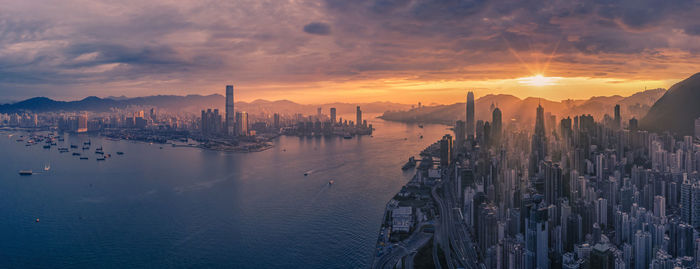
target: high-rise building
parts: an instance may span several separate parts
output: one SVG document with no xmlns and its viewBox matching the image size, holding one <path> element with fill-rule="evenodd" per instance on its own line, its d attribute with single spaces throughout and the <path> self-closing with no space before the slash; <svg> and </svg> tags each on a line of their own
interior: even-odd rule
<svg viewBox="0 0 700 269">
<path fill-rule="evenodd" d="M 453 143 L 451 135 L 447 134 L 443 136 L 443 137 L 440 141 L 440 165 L 441 165 L 443 169 L 447 168 L 451 162 L 451 159 L 452 155 L 451 151 L 453 147 L 452 143 Z"/>
<path fill-rule="evenodd" d="M 616 104 L 614 108 L 614 126 L 617 130 L 618 129 L 621 127 L 621 122 L 620 105 L 618 104 Z"/>
<path fill-rule="evenodd" d="M 200 130 L 202 134 L 206 136 L 210 135 L 219 134 L 221 130 L 221 115 L 219 115 L 219 110 L 217 109 L 212 110 L 211 108 L 206 110 L 202 110 L 201 113 Z"/>
<path fill-rule="evenodd" d="M 629 130 L 634 132 L 638 130 L 638 120 L 635 118 L 631 118 L 629 121 Z M 697 125 L 697 120 L 696 122 L 696 127 Z M 697 131 L 697 126 L 696 129 Z"/>
<path fill-rule="evenodd" d="M 227 135 L 231 136 L 235 134 L 235 125 L 234 102 L 234 90 L 233 85 L 226 85 L 226 89 L 225 120 L 225 126 Z"/>
<path fill-rule="evenodd" d="M 545 176 L 545 202 L 550 205 L 556 203 L 557 199 L 563 196 L 563 191 L 562 170 L 559 164 L 553 163 L 548 161 L 543 164 L 544 168 Z"/>
<path fill-rule="evenodd" d="M 273 118 L 273 127 L 275 130 L 275 132 L 279 131 L 280 127 L 281 129 L 280 122 L 280 114 L 278 113 L 274 113 Z"/>
<path fill-rule="evenodd" d="M 330 120 L 332 124 L 335 124 L 336 122 L 336 109 L 337 108 L 334 107 L 330 108 Z"/>
<path fill-rule="evenodd" d="M 361 126 L 363 121 L 362 120 L 362 112 L 359 105 L 358 107 L 357 105 L 356 110 L 356 123 L 355 121 L 356 127 L 360 127 Z"/>
<path fill-rule="evenodd" d="M 694 129 L 695 137 L 699 139 L 700 139 L 700 118 L 697 118 L 694 122 Z"/>
<path fill-rule="evenodd" d="M 473 139 L 474 137 L 475 129 L 475 125 L 474 96 L 473 92 L 469 91 L 467 95 L 466 112 L 466 135 L 468 139 Z"/>
<path fill-rule="evenodd" d="M 666 204 L 665 199 L 665 197 L 658 195 L 654 197 L 654 216 L 659 219 L 665 219 L 666 216 L 665 211 Z"/>
<path fill-rule="evenodd" d="M 538 172 L 539 166 L 540 161 L 544 160 L 546 156 L 547 152 L 547 144 L 544 121 L 544 110 L 542 106 L 538 105 L 536 112 L 536 116 L 535 129 L 532 138 L 529 169 L 528 171 L 531 178 Z"/>
<path fill-rule="evenodd" d="M 496 146 L 500 145 L 500 143 L 502 135 L 502 115 L 501 110 L 497 107 L 493 110 L 492 115 L 490 141 L 492 145 Z"/>
<path fill-rule="evenodd" d="M 454 155 L 458 154 L 460 150 L 464 145 L 465 133 L 464 135 L 465 127 L 465 122 L 460 120 L 457 120 L 455 124 L 454 130 L 455 138 L 454 147 L 454 151 L 453 155 Z"/>
<path fill-rule="evenodd" d="M 248 134 L 248 113 L 246 112 L 236 112 L 235 116 L 236 120 L 236 131 L 238 136 L 247 136 Z"/>
</svg>

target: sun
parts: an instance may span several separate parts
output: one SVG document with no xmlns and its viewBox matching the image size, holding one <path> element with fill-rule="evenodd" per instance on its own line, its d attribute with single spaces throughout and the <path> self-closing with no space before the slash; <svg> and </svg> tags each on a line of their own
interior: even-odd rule
<svg viewBox="0 0 700 269">
<path fill-rule="evenodd" d="M 561 79 L 558 77 L 548 77 L 544 76 L 541 74 L 537 74 L 533 76 L 518 78 L 517 81 L 523 84 L 531 86 L 538 86 L 536 87 L 546 86 L 557 85 L 557 82 Z"/>
</svg>

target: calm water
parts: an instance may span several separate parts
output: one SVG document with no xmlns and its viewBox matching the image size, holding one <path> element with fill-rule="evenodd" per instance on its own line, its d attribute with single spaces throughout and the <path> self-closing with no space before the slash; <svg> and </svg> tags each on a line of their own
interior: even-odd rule
<svg viewBox="0 0 700 269">
<path fill-rule="evenodd" d="M 180 148 L 125 141 L 112 141 L 86 136 L 68 136 L 63 146 L 92 139 L 92 149 L 84 152 L 91 160 L 81 160 L 69 153 L 60 154 L 54 146 L 50 151 L 38 145 L 27 147 L 6 132 L 0 132 L 0 267 L 30 268 L 35 267 L 121 268 L 167 267 L 282 268 L 365 268 L 369 265 L 385 204 L 412 175 L 412 171 L 404 173 L 400 168 L 405 160 L 450 131 L 439 125 L 426 125 L 423 130 L 415 126 L 372 119 L 376 130 L 373 138 L 367 136 L 353 139 L 280 137 L 272 150 L 256 153 L 226 153 L 190 148 Z M 42 170 L 45 163 L 50 163 L 51 171 L 26 177 L 18 176 L 18 169 Z M 101 146 L 114 156 L 103 163 L 95 160 L 94 147 Z M 126 152 L 123 156 L 115 155 L 116 150 Z M 336 184 L 327 185 L 331 178 Z"/>
</svg>

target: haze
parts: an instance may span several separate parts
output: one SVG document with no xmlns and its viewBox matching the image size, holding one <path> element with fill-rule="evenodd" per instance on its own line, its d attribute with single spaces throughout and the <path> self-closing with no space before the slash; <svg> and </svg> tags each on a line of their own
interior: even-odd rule
<svg viewBox="0 0 700 269">
<path fill-rule="evenodd" d="M 452 103 L 463 100 L 466 89 L 474 90 L 477 96 L 489 94 L 510 94 L 520 97 L 541 97 L 554 100 L 587 98 L 591 96 L 629 95 L 647 88 L 666 88 L 695 72 L 700 61 L 700 22 L 696 19 L 700 6 L 697 1 L 550 1 L 421 0 L 231 1 L 95 1 L 62 0 L 34 2 L 0 0 L 0 100 L 16 100 L 36 96 L 72 100 L 90 96 L 139 96 L 161 94 L 202 94 L 223 93 L 223 84 L 236 84 L 236 100 L 287 99 L 302 103 L 342 101 L 351 102 L 388 100 L 405 103 Z"/>
</svg>

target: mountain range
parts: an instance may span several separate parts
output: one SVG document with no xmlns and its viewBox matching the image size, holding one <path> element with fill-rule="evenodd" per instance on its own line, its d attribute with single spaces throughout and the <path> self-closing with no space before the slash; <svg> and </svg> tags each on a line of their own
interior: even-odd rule
<svg viewBox="0 0 700 269">
<path fill-rule="evenodd" d="M 59 101 L 44 97 L 37 97 L 14 103 L 0 105 L 0 113 L 14 113 L 22 111 L 43 112 L 56 112 L 60 111 L 69 112 L 81 111 L 96 112 L 105 112 L 115 108 L 121 109 L 134 106 L 149 107 L 154 107 L 158 109 L 173 112 L 182 112 L 197 113 L 203 109 L 212 108 L 218 108 L 223 112 L 226 97 L 218 94 L 213 95 L 189 95 L 185 96 L 163 95 L 130 98 L 124 97 L 113 97 L 101 98 L 93 96 L 74 101 Z M 308 104 L 301 104 L 286 100 L 269 101 L 260 99 L 250 102 L 235 102 L 235 110 L 240 111 L 246 111 L 250 113 L 270 113 L 293 114 L 297 113 L 310 114 L 315 114 L 317 108 L 321 107 L 324 114 L 329 114 L 330 107 L 336 107 L 338 115 L 354 113 L 358 104 L 364 113 L 380 113 L 390 110 L 404 110 L 409 109 L 411 105 L 387 102 L 378 102 L 354 104 L 350 103 Z"/>
<path fill-rule="evenodd" d="M 477 120 L 491 121 L 491 114 L 492 108 L 497 107 L 502 111 L 504 122 L 508 120 L 516 120 L 520 122 L 534 122 L 536 107 L 541 104 L 546 112 L 561 117 L 589 114 L 593 115 L 596 119 L 600 119 L 606 114 L 612 115 L 615 104 L 620 104 L 623 119 L 643 117 L 649 109 L 666 91 L 665 89 L 653 89 L 639 92 L 627 97 L 617 95 L 611 96 L 599 96 L 583 100 L 571 100 L 555 101 L 539 98 L 530 97 L 523 99 L 510 95 L 500 94 L 496 95 L 492 94 L 486 95 L 475 100 L 475 116 Z M 466 120 L 466 102 L 447 105 L 429 106 L 403 111 L 389 111 L 380 116 L 384 119 L 396 121 L 452 124 L 457 120 Z"/>
</svg>

